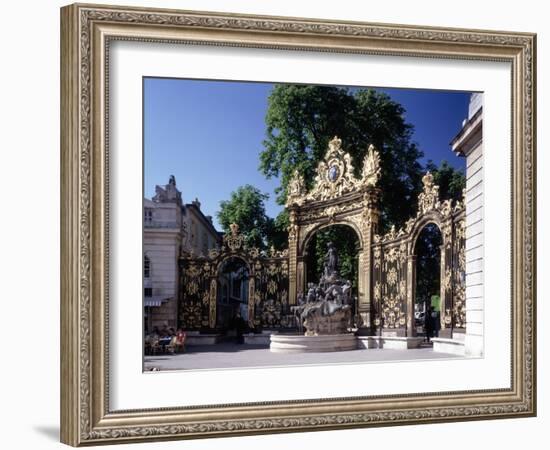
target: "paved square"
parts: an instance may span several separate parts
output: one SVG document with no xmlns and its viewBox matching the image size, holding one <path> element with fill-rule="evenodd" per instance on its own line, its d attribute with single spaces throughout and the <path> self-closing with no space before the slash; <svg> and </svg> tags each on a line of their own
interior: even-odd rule
<svg viewBox="0 0 550 450">
<path fill-rule="evenodd" d="M 463 356 L 433 352 L 432 347 L 404 350 L 378 349 L 361 349 L 348 351 L 315 353 L 273 353 L 265 346 L 225 343 L 210 346 L 189 346 L 184 353 L 172 355 L 161 355 L 145 356 L 144 365 L 145 372 L 153 369 L 162 370 L 183 370 L 266 367 L 301 365 L 318 365 L 352 363 L 368 363 L 388 361 L 409 361 L 445 359 L 459 359 Z"/>
</svg>

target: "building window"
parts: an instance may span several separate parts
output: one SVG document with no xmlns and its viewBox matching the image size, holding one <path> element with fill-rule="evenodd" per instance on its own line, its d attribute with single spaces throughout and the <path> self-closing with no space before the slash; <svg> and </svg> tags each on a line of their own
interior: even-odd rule
<svg viewBox="0 0 550 450">
<path fill-rule="evenodd" d="M 151 263 L 149 257 L 146 255 L 144 255 L 144 278 L 148 279 L 149 277 L 150 279 L 151 271 Z"/>
<path fill-rule="evenodd" d="M 144 288 L 144 296 L 147 297 L 152 297 L 152 288 L 148 287 L 150 288 Z"/>
<path fill-rule="evenodd" d="M 145 209 L 144 210 L 144 219 L 145 223 L 151 223 L 153 220 L 153 213 L 152 209 L 147 208 Z"/>
</svg>

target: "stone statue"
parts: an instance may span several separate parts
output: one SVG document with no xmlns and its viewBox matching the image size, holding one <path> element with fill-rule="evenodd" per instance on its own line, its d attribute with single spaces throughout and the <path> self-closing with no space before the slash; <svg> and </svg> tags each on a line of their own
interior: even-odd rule
<svg viewBox="0 0 550 450">
<path fill-rule="evenodd" d="M 324 259 L 324 267 L 320 282 L 317 284 L 309 282 L 307 286 L 307 291 L 305 295 L 300 293 L 297 306 L 292 306 L 291 310 L 296 318 L 300 332 L 306 329 L 305 336 L 311 336 L 333 334 L 349 334 L 352 323 L 352 306 L 354 302 L 352 295 L 352 286 L 351 282 L 340 277 L 338 270 L 338 257 L 336 248 L 333 243 L 329 241 L 327 252 Z"/>
<path fill-rule="evenodd" d="M 348 333 L 351 326 L 353 297 L 351 295 L 351 281 L 341 279 L 334 271 L 330 279 L 325 279 L 322 286 L 314 283 L 308 283 L 306 296 L 300 295 L 298 305 L 290 308 L 296 317 L 300 333 L 305 327 L 306 331 L 304 335 L 309 336 L 328 334 L 339 334 Z"/>
<path fill-rule="evenodd" d="M 181 193 L 176 186 L 176 181 L 174 175 L 171 175 L 169 178 L 168 184 L 161 186 L 157 185 L 155 188 L 155 196 L 153 196 L 152 201 L 156 203 L 176 203 L 180 205 L 182 204 Z"/>
<path fill-rule="evenodd" d="M 328 248 L 327 252 L 324 259 L 324 274 L 325 278 L 330 278 L 338 273 L 338 258 L 337 251 L 333 243 L 329 242 L 327 246 Z"/>
<path fill-rule="evenodd" d="M 316 301 L 316 287 L 314 283 L 308 283 L 308 288 L 307 299 L 306 303 L 312 303 Z"/>
</svg>

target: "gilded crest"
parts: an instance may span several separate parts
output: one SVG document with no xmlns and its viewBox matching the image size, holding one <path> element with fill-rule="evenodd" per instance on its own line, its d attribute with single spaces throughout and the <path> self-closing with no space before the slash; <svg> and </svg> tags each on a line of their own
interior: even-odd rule
<svg viewBox="0 0 550 450">
<path fill-rule="evenodd" d="M 362 181 L 363 185 L 368 186 L 375 186 L 379 180 L 381 172 L 380 159 L 379 153 L 371 143 L 368 148 L 367 153 L 365 157 L 363 162 L 362 175 Z"/>
</svg>

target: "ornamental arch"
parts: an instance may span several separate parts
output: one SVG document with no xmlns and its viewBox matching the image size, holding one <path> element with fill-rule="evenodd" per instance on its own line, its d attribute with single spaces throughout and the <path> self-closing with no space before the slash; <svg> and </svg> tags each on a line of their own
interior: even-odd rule
<svg viewBox="0 0 550 450">
<path fill-rule="evenodd" d="M 345 226 L 349 228 L 354 232 L 357 237 L 359 244 L 359 250 L 361 251 L 363 248 L 362 237 L 361 230 L 357 227 L 356 223 L 351 221 L 345 220 L 341 220 L 339 221 L 328 221 L 320 224 L 316 227 L 310 230 L 306 236 L 304 237 L 303 241 L 300 245 L 299 251 L 304 254 L 306 253 L 312 238 L 319 232 L 334 226 Z"/>
<path fill-rule="evenodd" d="M 222 247 L 218 249 L 211 249 L 207 255 L 196 255 L 184 253 L 180 256 L 180 292 L 178 316 L 178 326 L 191 330 L 218 330 L 218 284 L 219 273 L 225 261 L 234 258 L 242 260 L 248 270 L 247 308 L 248 326 L 252 329 L 286 327 L 293 325 L 289 320 L 288 303 L 288 251 L 278 252 L 273 250 L 268 253 L 260 252 L 258 248 L 246 246 L 244 236 L 239 232 L 238 225 L 233 224 L 229 233 L 224 236 Z"/>
<path fill-rule="evenodd" d="M 252 268 L 248 262 L 240 256 L 236 256 L 228 255 L 217 264 L 217 295 L 216 318 L 216 326 L 225 330 L 235 317 L 238 311 L 244 319 L 248 320 L 248 300 L 249 282 L 252 272 Z M 245 305 L 244 312 L 242 306 Z M 243 299 L 246 303 L 243 305 Z"/>
<path fill-rule="evenodd" d="M 341 224 L 351 226 L 358 235 L 360 246 L 358 257 L 358 310 L 361 323 L 366 326 L 370 325 L 371 299 L 370 279 L 371 273 L 371 254 L 370 250 L 373 236 L 377 231 L 379 216 L 378 205 L 381 191 L 376 187 L 381 172 L 379 154 L 371 144 L 364 158 L 361 176 L 357 179 L 354 174 L 354 168 L 351 156 L 343 150 L 341 140 L 336 137 L 330 141 L 325 157 L 318 165 L 313 187 L 308 193 L 303 176 L 296 171 L 289 185 L 286 206 L 289 212 L 289 304 L 296 304 L 298 296 L 304 295 L 306 279 L 306 246 L 313 233 L 331 225 Z"/>
<path fill-rule="evenodd" d="M 358 290 L 359 268 L 358 269 L 359 256 L 363 250 L 361 243 L 361 239 L 360 232 L 354 224 L 346 221 L 341 221 L 333 223 L 323 224 L 318 227 L 313 229 L 305 239 L 303 244 L 304 268 L 306 292 L 309 292 L 309 282 L 313 283 L 317 285 L 322 281 L 324 270 L 324 260 L 323 256 L 326 255 L 329 242 L 336 243 L 338 258 L 339 274 L 342 279 L 348 280 L 351 284 L 352 313 L 355 315 L 358 301 L 357 294 Z"/>
<path fill-rule="evenodd" d="M 411 218 L 398 231 L 394 226 L 384 235 L 378 235 L 380 190 L 377 186 L 381 171 L 379 154 L 371 144 L 364 158 L 360 176 L 356 178 L 351 156 L 343 150 L 341 140 L 335 137 L 330 142 L 324 158 L 318 165 L 312 189 L 307 191 L 303 176 L 296 170 L 288 186 L 286 207 L 289 215 L 288 249 L 283 251 L 260 252 L 257 248 L 247 246 L 236 225 L 224 237 L 221 248 L 210 250 L 209 255 L 182 254 L 180 258 L 180 273 L 179 326 L 196 330 L 215 330 L 217 322 L 218 272 L 224 260 L 231 257 L 241 258 L 249 269 L 247 310 L 249 327 L 253 329 L 294 327 L 295 323 L 291 308 L 306 291 L 307 245 L 314 233 L 333 225 L 348 225 L 355 231 L 359 240 L 356 323 L 360 333 L 368 334 L 381 333 L 413 337 L 416 333 L 414 322 L 414 304 L 416 284 L 416 265 L 415 244 L 423 228 L 432 222 L 440 229 L 442 237 L 440 282 L 441 304 L 441 335 L 448 336 L 465 331 L 465 210 L 463 201 L 439 200 L 439 189 L 429 172 L 423 178 L 423 191 L 419 194 L 416 216 Z"/>
<path fill-rule="evenodd" d="M 423 177 L 423 189 L 418 198 L 418 208 L 416 217 L 409 219 L 403 228 L 397 230 L 393 226 L 390 232 L 382 236 L 375 234 L 372 248 L 373 258 L 373 286 L 374 324 L 378 331 L 399 336 L 415 336 L 414 308 L 417 270 L 415 247 L 422 230 L 429 224 L 435 224 L 441 232 L 442 244 L 440 250 L 440 272 L 441 336 L 449 337 L 456 333 L 464 333 L 465 323 L 465 210 L 463 202 L 453 202 L 449 200 L 439 201 L 439 187 L 434 183 L 432 174 L 428 173 Z"/>
<path fill-rule="evenodd" d="M 428 311 L 428 306 L 434 306 L 436 312 L 440 312 L 440 304 L 433 302 L 435 294 L 438 298 L 442 298 L 442 284 L 441 280 L 442 266 L 442 256 L 444 256 L 444 247 L 442 241 L 442 233 L 439 226 L 432 222 L 428 222 L 420 231 L 420 232 L 413 242 L 413 253 L 414 257 L 413 276 L 413 309 L 415 313 L 421 305 L 424 312 Z"/>
</svg>

